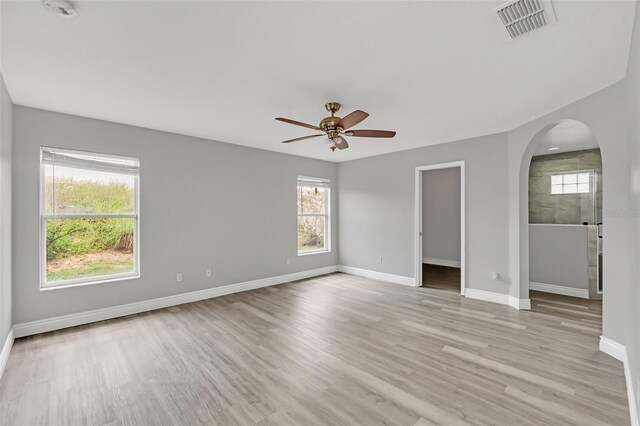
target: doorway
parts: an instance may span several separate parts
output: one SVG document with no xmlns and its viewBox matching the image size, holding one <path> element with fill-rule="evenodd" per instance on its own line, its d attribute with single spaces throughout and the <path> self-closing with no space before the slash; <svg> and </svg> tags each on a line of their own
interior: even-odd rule
<svg viewBox="0 0 640 426">
<path fill-rule="evenodd" d="M 602 279 L 602 223 L 603 219 L 602 198 L 602 159 L 597 139 L 586 124 L 573 120 L 563 120 L 543 129 L 532 141 L 533 155 L 529 163 L 528 180 L 529 286 L 532 309 L 540 311 L 565 314 L 585 325 L 597 328 L 601 322 L 603 284 Z"/>
<path fill-rule="evenodd" d="M 465 294 L 466 261 L 465 250 L 465 161 L 457 161 L 416 167 L 415 176 L 415 254 L 415 287 L 425 286 L 443 289 L 458 289 L 461 295 Z"/>
</svg>

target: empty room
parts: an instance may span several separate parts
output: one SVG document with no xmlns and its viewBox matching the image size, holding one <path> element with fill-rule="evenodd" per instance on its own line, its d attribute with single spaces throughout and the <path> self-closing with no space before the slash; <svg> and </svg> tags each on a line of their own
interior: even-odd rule
<svg viewBox="0 0 640 426">
<path fill-rule="evenodd" d="M 636 0 L 372 1 L 0 0 L 0 425 L 505 425 L 640 425 L 640 7 Z"/>
</svg>

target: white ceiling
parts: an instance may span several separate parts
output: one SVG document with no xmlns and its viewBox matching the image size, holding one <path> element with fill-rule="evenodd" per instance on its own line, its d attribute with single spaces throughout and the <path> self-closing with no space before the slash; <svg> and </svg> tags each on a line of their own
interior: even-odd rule
<svg viewBox="0 0 640 426">
<path fill-rule="evenodd" d="M 491 10 L 503 2 L 490 1 L 368 2 L 295 2 L 75 1 L 80 16 L 68 21 L 46 11 L 38 1 L 6 1 L 2 1 L 2 70 L 11 95 L 16 104 L 107 120 L 321 159 L 341 161 L 509 130 L 625 78 L 635 6 L 635 1 L 553 1 L 558 23 L 511 42 L 496 21 Z M 316 124 L 326 115 L 323 105 L 330 100 L 343 103 L 343 115 L 359 108 L 372 115 L 356 128 L 395 129 L 399 134 L 392 140 L 350 138 L 351 149 L 332 153 L 320 138 L 286 145 L 279 141 L 314 133 L 309 130 L 274 121 L 274 117 L 281 116 Z"/>
<path fill-rule="evenodd" d="M 553 127 L 546 133 L 542 135 L 535 149 L 534 155 L 544 155 L 598 148 L 599 146 L 597 139 L 588 126 L 581 122 L 573 120 L 564 120 Z M 556 148 L 558 149 L 548 150 L 551 148 Z"/>
</svg>

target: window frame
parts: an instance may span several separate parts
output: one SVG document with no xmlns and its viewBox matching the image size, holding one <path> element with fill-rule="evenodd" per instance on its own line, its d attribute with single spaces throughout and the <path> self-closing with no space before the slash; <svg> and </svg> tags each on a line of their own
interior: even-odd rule
<svg viewBox="0 0 640 426">
<path fill-rule="evenodd" d="M 39 291 L 47 291 L 82 286 L 137 279 L 141 277 L 140 267 L 140 173 L 134 174 L 134 206 L 133 213 L 113 213 L 57 214 L 49 214 L 45 212 L 45 165 L 43 161 L 43 153 L 48 150 L 72 154 L 95 155 L 107 158 L 134 160 L 138 162 L 139 168 L 139 159 L 134 157 L 97 152 L 40 146 L 39 167 L 40 175 L 39 186 L 39 243 L 40 247 L 39 274 Z M 46 222 L 50 219 L 81 219 L 83 218 L 130 218 L 134 220 L 133 235 L 133 257 L 134 263 L 133 271 L 124 273 L 96 276 L 60 281 L 46 282 L 46 268 L 47 264 L 46 253 L 47 249 L 46 240 Z M 94 170 L 87 167 L 86 170 Z"/>
<path fill-rule="evenodd" d="M 327 178 L 320 178 L 304 176 L 298 176 L 296 183 L 296 248 L 297 256 L 303 256 L 327 253 L 331 253 L 331 180 Z M 320 216 L 325 216 L 324 239 L 324 248 L 315 250 L 299 251 L 298 240 L 297 227 L 299 223 L 300 217 L 317 217 Z M 298 199 L 300 192 L 299 190 L 301 181 L 310 183 L 311 184 L 316 183 L 323 187 L 325 199 L 324 206 L 324 214 L 320 213 L 300 213 L 298 210 Z M 314 185 L 308 185 L 311 187 Z"/>
<path fill-rule="evenodd" d="M 554 196 L 557 195 L 576 195 L 589 194 L 593 193 L 596 184 L 594 176 L 595 176 L 595 170 L 591 169 L 585 169 L 587 170 L 570 171 L 555 173 L 550 173 L 550 195 Z M 579 175 L 584 175 L 584 174 L 588 175 L 588 191 L 584 192 L 578 191 L 579 186 L 581 183 L 579 180 Z M 576 176 L 576 184 L 570 183 L 568 184 L 564 183 L 564 176 Z M 570 185 L 576 185 L 576 192 L 564 192 L 565 187 Z M 562 179 L 562 184 L 554 184 L 552 178 L 559 175 Z M 563 191 L 553 193 L 554 187 L 561 187 Z"/>
</svg>

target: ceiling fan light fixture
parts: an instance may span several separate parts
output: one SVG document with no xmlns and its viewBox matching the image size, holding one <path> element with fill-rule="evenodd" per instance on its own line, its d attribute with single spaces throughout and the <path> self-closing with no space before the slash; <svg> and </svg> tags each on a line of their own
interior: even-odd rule
<svg viewBox="0 0 640 426">
<path fill-rule="evenodd" d="M 323 132 L 326 137 L 323 141 L 328 144 L 332 151 L 348 149 L 349 145 L 343 136 L 348 136 L 374 138 L 391 138 L 395 136 L 396 132 L 392 131 L 378 130 L 357 130 L 353 131 L 348 129 L 358 124 L 367 118 L 369 114 L 361 110 L 356 110 L 342 118 L 334 115 L 341 107 L 340 103 L 336 102 L 330 102 L 325 105 L 325 109 L 332 114 L 328 117 L 323 118 L 317 126 L 277 116 L 276 120 L 295 125 Z M 283 143 L 290 143 L 317 137 L 323 136 L 323 133 L 315 135 L 300 137 L 283 141 Z"/>
</svg>

